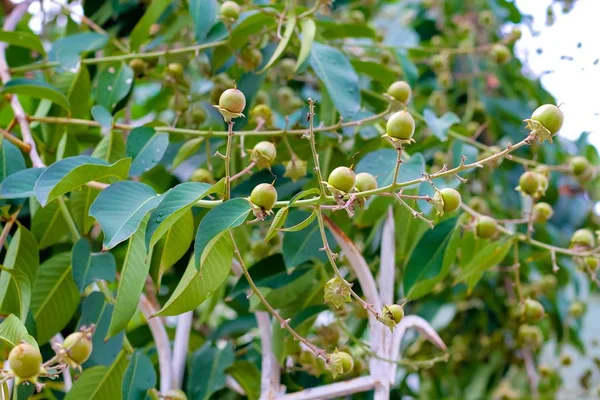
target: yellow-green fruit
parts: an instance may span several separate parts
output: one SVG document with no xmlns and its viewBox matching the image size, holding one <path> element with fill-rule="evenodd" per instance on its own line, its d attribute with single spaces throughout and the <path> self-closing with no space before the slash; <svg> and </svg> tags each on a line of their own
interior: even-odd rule
<svg viewBox="0 0 600 400">
<path fill-rule="evenodd" d="M 202 168 L 198 168 L 192 172 L 192 174 L 190 178 L 190 181 L 195 182 L 212 183 L 213 181 L 213 177 L 211 173 L 211 172 L 206 169 Z"/>
<path fill-rule="evenodd" d="M 476 234 L 478 238 L 488 239 L 492 237 L 496 234 L 497 230 L 497 222 L 493 217 L 482 215 L 477 218 L 475 229 Z"/>
<path fill-rule="evenodd" d="M 589 165 L 589 163 L 586 157 L 580 156 L 575 156 L 569 162 L 572 172 L 575 176 L 579 176 L 586 172 L 587 169 Z"/>
<path fill-rule="evenodd" d="M 132 59 L 129 63 L 130 68 L 133 70 L 135 77 L 139 77 L 143 76 L 146 72 L 148 65 L 144 60 L 137 58 L 136 59 Z"/>
<path fill-rule="evenodd" d="M 62 348 L 65 349 L 70 360 L 74 362 L 75 364 L 80 365 L 89 359 L 93 348 L 92 343 L 87 333 L 81 332 L 75 332 L 66 337 L 62 345 Z"/>
<path fill-rule="evenodd" d="M 178 63 L 171 63 L 167 65 L 166 74 L 170 77 L 174 79 L 176 81 L 180 81 L 183 79 L 184 73 L 184 69 L 182 65 Z"/>
<path fill-rule="evenodd" d="M 242 112 L 246 105 L 246 100 L 244 95 L 241 91 L 236 88 L 231 88 L 224 91 L 221 95 L 219 99 L 219 107 L 231 113 L 237 114 Z"/>
<path fill-rule="evenodd" d="M 592 271 L 594 271 L 597 269 L 600 262 L 598 258 L 592 257 L 586 257 L 584 261 L 585 261 L 586 266 Z"/>
<path fill-rule="evenodd" d="M 178 112 L 182 112 L 188 109 L 189 107 L 189 101 L 186 95 L 178 91 L 174 93 L 169 102 L 169 107 L 170 109 Z"/>
<path fill-rule="evenodd" d="M 250 197 L 250 201 L 255 205 L 259 207 L 264 210 L 269 211 L 273 208 L 277 200 L 277 192 L 273 185 L 264 183 L 263 183 L 256 186 L 252 191 Z"/>
<path fill-rule="evenodd" d="M 16 376 L 22 380 L 34 379 L 39 373 L 42 367 L 43 360 L 39 350 L 30 344 L 25 342 L 23 342 L 12 349 L 9 354 L 8 360 L 11 369 Z"/>
<path fill-rule="evenodd" d="M 281 107 L 288 107 L 292 101 L 295 97 L 295 93 L 293 89 L 287 86 L 283 86 L 278 89 L 276 95 Z"/>
<path fill-rule="evenodd" d="M 404 309 L 400 305 L 394 304 L 392 305 L 387 306 L 388 310 L 392 313 L 393 319 L 396 324 L 400 323 L 401 321 L 404 317 Z"/>
<path fill-rule="evenodd" d="M 165 395 L 165 400 L 186 400 L 188 399 L 186 393 L 179 389 L 170 389 Z"/>
<path fill-rule="evenodd" d="M 542 305 L 537 301 L 529 298 L 524 301 L 522 315 L 525 320 L 529 322 L 534 322 L 540 319 L 544 316 L 544 309 Z"/>
<path fill-rule="evenodd" d="M 342 374 L 347 374 L 352 371 L 353 367 L 354 367 L 354 363 L 353 359 L 351 355 L 345 352 L 337 352 L 338 357 L 340 357 L 342 361 L 342 366 L 343 370 Z"/>
<path fill-rule="evenodd" d="M 226 1 L 221 5 L 220 9 L 220 13 L 221 17 L 232 20 L 237 20 L 239 17 L 241 10 L 240 6 L 235 2 L 233 1 Z"/>
<path fill-rule="evenodd" d="M 242 67 L 248 71 L 253 70 L 260 66 L 263 60 L 262 52 L 257 48 L 245 47 L 240 54 L 240 59 Z"/>
<path fill-rule="evenodd" d="M 200 107 L 196 107 L 189 110 L 189 117 L 194 124 L 200 125 L 204 123 L 206 119 L 206 113 L 204 109 Z"/>
<path fill-rule="evenodd" d="M 274 161 L 277 154 L 275 145 L 270 142 L 266 141 L 261 141 L 255 145 L 252 151 L 251 159 L 255 162 L 258 168 L 269 168 Z"/>
<path fill-rule="evenodd" d="M 279 70 L 281 77 L 286 78 L 284 79 L 289 79 L 294 76 L 295 71 L 296 67 L 296 60 L 295 60 L 291 58 L 283 58 L 279 63 Z"/>
<path fill-rule="evenodd" d="M 540 185 L 540 181 L 538 177 L 538 174 L 532 171 L 528 171 L 521 175 L 519 182 L 519 187 L 524 194 L 531 195 L 535 195 L 538 190 Z"/>
<path fill-rule="evenodd" d="M 571 246 L 584 246 L 590 248 L 594 247 L 595 239 L 593 234 L 590 230 L 586 229 L 580 229 L 575 231 L 571 238 L 570 242 Z"/>
<path fill-rule="evenodd" d="M 389 86 L 387 93 L 395 99 L 404 104 L 408 103 L 411 97 L 412 92 L 410 86 L 407 82 L 403 81 L 396 81 Z"/>
<path fill-rule="evenodd" d="M 509 49 L 505 46 L 501 44 L 495 44 L 490 51 L 490 58 L 495 62 L 499 64 L 503 64 L 509 61 L 511 57 L 511 53 Z"/>
<path fill-rule="evenodd" d="M 566 354 L 562 354 L 560 357 L 560 363 L 564 366 L 570 366 L 572 363 L 572 358 L 570 355 Z"/>
<path fill-rule="evenodd" d="M 531 119 L 537 121 L 547 129 L 553 135 L 557 133 L 563 125 L 564 117 L 563 113 L 559 108 L 554 105 L 550 104 L 546 104 L 537 108 L 532 114 Z"/>
<path fill-rule="evenodd" d="M 404 111 L 398 111 L 391 116 L 388 120 L 386 126 L 386 131 L 387 135 L 391 137 L 396 139 L 407 140 L 411 139 L 415 131 L 415 122 L 413 117 L 408 112 Z"/>
<path fill-rule="evenodd" d="M 373 190 L 377 188 L 377 181 L 375 177 L 369 173 L 364 172 L 362 173 L 356 174 L 355 187 L 360 192 L 366 191 Z"/>
<path fill-rule="evenodd" d="M 582 316 L 585 312 L 586 307 L 584 303 L 580 301 L 574 301 L 570 306 L 569 311 L 572 316 L 576 318 L 578 318 Z"/>
<path fill-rule="evenodd" d="M 435 196 L 440 196 L 443 202 L 443 209 L 444 213 L 448 213 L 452 212 L 456 210 L 460 207 L 461 201 L 461 197 L 458 191 L 454 189 L 450 188 L 445 188 L 438 191 Z"/>
<path fill-rule="evenodd" d="M 537 222 L 543 222 L 547 221 L 552 217 L 553 213 L 553 208 L 548 203 L 542 202 L 540 202 L 535 204 L 533 211 L 534 220 Z"/>
<path fill-rule="evenodd" d="M 474 197 L 469 200 L 468 205 L 470 207 L 475 211 L 481 214 L 488 214 L 490 210 L 488 205 L 484 198 L 478 197 Z"/>
<path fill-rule="evenodd" d="M 286 163 L 286 168 L 284 176 L 291 178 L 295 182 L 306 175 L 307 171 L 307 161 L 301 160 L 294 158 Z"/>
<path fill-rule="evenodd" d="M 347 193 L 351 191 L 355 184 L 356 178 L 354 171 L 347 167 L 336 167 L 330 174 L 328 180 L 329 185 L 340 191 Z"/>
</svg>

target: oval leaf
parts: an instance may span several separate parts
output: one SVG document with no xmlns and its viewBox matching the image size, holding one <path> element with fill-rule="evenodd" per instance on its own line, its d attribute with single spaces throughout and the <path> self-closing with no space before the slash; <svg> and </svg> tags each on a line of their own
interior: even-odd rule
<svg viewBox="0 0 600 400">
<path fill-rule="evenodd" d="M 97 280 L 103 280 L 111 282 L 116 278 L 116 264 L 113 255 L 108 252 L 95 254 L 91 252 L 91 248 L 87 239 L 83 238 L 78 241 L 73 248 L 72 257 L 72 268 L 73 278 L 80 292 L 83 294 L 87 286 Z"/>
<path fill-rule="evenodd" d="M 1 94 L 10 94 L 23 95 L 41 99 L 47 99 L 51 101 L 66 110 L 69 110 L 70 107 L 68 98 L 55 87 L 52 85 L 42 81 L 23 78 L 16 78 L 6 83 L 0 91 Z"/>
<path fill-rule="evenodd" d="M 25 198 L 35 196 L 34 187 L 37 180 L 45 168 L 29 168 L 15 173 L 7 177 L 2 182 L 0 186 L 0 198 L 7 199 Z"/>
<path fill-rule="evenodd" d="M 169 144 L 169 138 L 167 133 L 157 133 L 153 128 L 147 127 L 139 127 L 132 130 L 127 138 L 126 151 L 126 155 L 133 158 L 130 172 L 131 176 L 138 176 L 152 168 L 160 162 Z"/>
<path fill-rule="evenodd" d="M 157 379 L 153 364 L 150 358 L 140 350 L 135 350 L 131 357 L 123 378 L 122 389 L 122 396 L 123 400 L 145 400 L 147 397 L 147 391 L 155 387 Z"/>
</svg>

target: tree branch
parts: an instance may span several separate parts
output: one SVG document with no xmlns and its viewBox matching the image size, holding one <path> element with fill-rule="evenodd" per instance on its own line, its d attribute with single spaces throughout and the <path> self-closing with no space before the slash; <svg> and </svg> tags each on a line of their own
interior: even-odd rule
<svg viewBox="0 0 600 400">
<path fill-rule="evenodd" d="M 192 328 L 193 316 L 193 311 L 189 311 L 178 316 L 176 332 L 173 347 L 172 363 L 173 379 L 173 387 L 176 389 L 181 389 L 186 365 L 189 342 L 190 332 Z"/>
<path fill-rule="evenodd" d="M 321 400 L 337 398 L 341 398 L 356 393 L 372 390 L 379 383 L 377 379 L 369 375 L 349 380 L 308 389 L 279 397 L 280 400 Z"/>
<path fill-rule="evenodd" d="M 280 368 L 273 351 L 272 346 L 272 327 L 270 317 L 267 312 L 256 312 L 255 315 L 259 330 L 261 341 L 261 354 L 262 358 L 261 371 L 261 391 L 260 400 L 264 400 L 271 399 L 282 393 L 280 386 Z"/>
</svg>

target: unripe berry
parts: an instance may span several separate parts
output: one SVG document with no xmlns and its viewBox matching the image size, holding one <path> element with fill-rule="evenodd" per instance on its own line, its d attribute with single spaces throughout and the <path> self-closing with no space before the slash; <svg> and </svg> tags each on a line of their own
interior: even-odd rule
<svg viewBox="0 0 600 400">
<path fill-rule="evenodd" d="M 219 99 L 219 107 L 231 113 L 237 114 L 242 113 L 246 105 L 246 100 L 244 95 L 241 91 L 236 88 L 231 88 L 224 91 L 221 95 Z"/>
<path fill-rule="evenodd" d="M 488 214 L 490 210 L 488 205 L 486 201 L 483 198 L 479 197 L 474 197 L 469 200 L 468 205 L 470 207 L 475 211 L 481 214 Z"/>
<path fill-rule="evenodd" d="M 206 113 L 204 109 L 200 107 L 195 107 L 189 110 L 189 117 L 192 123 L 199 125 L 201 125 L 205 122 L 206 118 Z"/>
<path fill-rule="evenodd" d="M 271 109 L 268 105 L 264 104 L 257 104 L 251 109 L 250 113 L 250 117 L 251 121 L 257 124 L 261 123 L 268 127 L 272 126 L 274 120 L 273 113 Z"/>
<path fill-rule="evenodd" d="M 534 349 L 540 347 L 543 341 L 543 334 L 541 330 L 538 326 L 524 325 L 520 325 L 518 332 L 518 339 L 523 343 L 525 343 L 533 347 Z"/>
<path fill-rule="evenodd" d="M 572 173 L 576 176 L 579 176 L 586 172 L 587 169 L 589 165 L 589 163 L 586 157 L 580 156 L 576 156 L 571 159 L 569 163 L 571 168 Z"/>
<path fill-rule="evenodd" d="M 334 188 L 340 191 L 347 193 L 351 191 L 355 184 L 356 178 L 354 171 L 347 167 L 342 166 L 334 169 L 330 174 L 328 180 L 328 184 Z"/>
<path fill-rule="evenodd" d="M 356 174 L 355 187 L 360 192 L 366 191 L 373 190 L 377 188 L 377 181 L 375 177 L 369 173 L 364 172 L 362 173 Z"/>
<path fill-rule="evenodd" d="M 283 58 L 279 63 L 279 72 L 281 77 L 285 79 L 289 79 L 292 78 L 295 72 L 296 64 L 296 60 L 295 60 L 291 58 Z"/>
<path fill-rule="evenodd" d="M 269 168 L 274 161 L 277 154 L 276 150 L 275 145 L 270 142 L 266 141 L 261 141 L 255 145 L 252 151 L 251 159 L 255 162 L 258 168 Z"/>
<path fill-rule="evenodd" d="M 396 81 L 389 86 L 387 93 L 395 99 L 404 104 L 408 103 L 411 97 L 412 92 L 410 86 L 407 82 L 403 81 Z"/>
<path fill-rule="evenodd" d="M 528 322 L 534 322 L 540 319 L 544 316 L 544 309 L 542 305 L 537 300 L 527 298 L 524 303 L 522 310 L 522 317 Z"/>
<path fill-rule="evenodd" d="M 148 65 L 144 60 L 137 58 L 136 59 L 132 59 L 129 63 L 130 68 L 133 70 L 135 77 L 139 77 L 143 76 L 146 72 Z"/>
<path fill-rule="evenodd" d="M 521 191 L 525 194 L 532 196 L 536 194 L 539 189 L 540 185 L 540 180 L 539 182 L 538 174 L 532 171 L 528 171 L 521 175 L 519 182 L 519 187 Z"/>
<path fill-rule="evenodd" d="M 554 105 L 550 104 L 546 104 L 537 108 L 532 114 L 531 119 L 537 121 L 547 129 L 553 136 L 559 131 L 563 124 L 564 116 L 562 112 L 559 108 Z"/>
<path fill-rule="evenodd" d="M 572 357 L 568 354 L 562 354 L 560 357 L 560 361 L 561 365 L 566 366 L 570 366 L 572 363 Z"/>
<path fill-rule="evenodd" d="M 575 231 L 571 238 L 570 242 L 571 246 L 578 246 L 590 248 L 594 247 L 595 239 L 593 234 L 590 230 L 586 229 L 580 229 Z"/>
<path fill-rule="evenodd" d="M 330 355 L 329 366 L 334 376 L 341 375 L 345 375 L 351 372 L 354 366 L 354 362 L 352 356 L 345 352 L 336 351 Z"/>
<path fill-rule="evenodd" d="M 511 53 L 509 49 L 505 46 L 501 44 L 495 44 L 490 51 L 490 58 L 495 62 L 499 64 L 503 64 L 509 61 L 511 57 Z"/>
<path fill-rule="evenodd" d="M 270 211 L 274 206 L 277 200 L 277 192 L 273 185 L 263 183 L 256 186 L 252 191 L 250 197 L 250 201 L 256 206 L 266 211 Z"/>
<path fill-rule="evenodd" d="M 93 348 L 90 336 L 88 333 L 82 332 L 75 332 L 66 337 L 61 347 L 67 352 L 67 361 L 71 361 L 76 365 L 80 365 L 89 359 Z"/>
<path fill-rule="evenodd" d="M 497 230 L 497 222 L 493 217 L 482 215 L 477 218 L 475 229 L 476 234 L 478 238 L 488 239 L 492 237 L 496 234 Z"/>
<path fill-rule="evenodd" d="M 189 107 L 189 101 L 187 97 L 184 93 L 178 91 L 174 93 L 169 102 L 169 107 L 170 109 L 178 112 L 182 112 L 188 109 Z"/>
<path fill-rule="evenodd" d="M 278 89 L 276 94 L 277 98 L 280 103 L 280 106 L 285 107 L 289 107 L 290 104 L 295 97 L 295 93 L 293 89 L 287 86 L 283 86 Z"/>
<path fill-rule="evenodd" d="M 556 277 L 553 275 L 546 275 L 542 277 L 542 278 L 539 282 L 540 287 L 541 287 L 544 292 L 548 293 L 552 291 L 557 287 L 558 283 Z"/>
<path fill-rule="evenodd" d="M 193 171 L 191 176 L 190 179 L 191 182 L 195 182 L 212 183 L 213 181 L 213 177 L 211 173 L 211 172 L 204 168 L 198 168 Z"/>
<path fill-rule="evenodd" d="M 247 71 L 251 71 L 255 69 L 260 66 L 263 60 L 262 52 L 258 48 L 250 47 L 246 47 L 241 51 L 240 56 L 240 61 L 243 68 Z"/>
<path fill-rule="evenodd" d="M 439 204 L 438 208 L 438 212 L 444 211 L 440 214 L 453 212 L 459 208 L 461 203 L 461 197 L 459 193 L 455 189 L 449 188 L 443 188 L 435 193 L 433 201 L 435 205 Z"/>
<path fill-rule="evenodd" d="M 402 306 L 395 304 L 387 306 L 388 310 L 392 312 L 394 322 L 397 324 L 401 322 L 401 321 L 404 317 L 404 310 Z"/>
<path fill-rule="evenodd" d="M 598 259 L 599 258 L 591 257 L 586 257 L 584 261 L 586 266 L 592 271 L 596 271 L 600 262 Z"/>
<path fill-rule="evenodd" d="M 184 69 L 182 65 L 178 63 L 171 63 L 167 65 L 166 74 L 173 79 L 178 82 L 182 80 L 184 75 Z"/>
<path fill-rule="evenodd" d="M 41 370 L 43 360 L 39 350 L 30 344 L 25 342 L 23 342 L 16 346 L 10 351 L 8 359 L 10 367 L 15 376 L 23 380 L 34 380 Z"/>
<path fill-rule="evenodd" d="M 307 171 L 307 165 L 306 161 L 297 159 L 298 158 L 294 157 L 286 163 L 286 170 L 284 176 L 291 178 L 295 182 L 306 175 Z"/>
<path fill-rule="evenodd" d="M 543 202 L 540 202 L 534 205 L 533 212 L 534 220 L 537 222 L 545 222 L 549 220 L 552 216 L 553 214 L 553 210 L 551 206 L 547 203 Z"/>
<path fill-rule="evenodd" d="M 439 54 L 432 57 L 431 62 L 432 69 L 439 72 L 440 71 L 445 70 L 448 66 L 449 62 L 449 58 L 447 54 L 441 53 L 443 54 Z"/>
<path fill-rule="evenodd" d="M 233 1 L 224 1 L 220 8 L 220 16 L 227 19 L 236 21 L 239 17 L 241 10 L 240 6 L 235 2 Z"/>
<path fill-rule="evenodd" d="M 391 116 L 388 120 L 386 126 L 386 131 L 387 135 L 391 137 L 396 139 L 407 140 L 411 139 L 414 133 L 415 129 L 415 122 L 412 116 L 406 111 L 398 111 Z"/>
<path fill-rule="evenodd" d="M 170 389 L 165 395 L 165 400 L 186 400 L 188 399 L 186 393 L 179 389 Z"/>
</svg>

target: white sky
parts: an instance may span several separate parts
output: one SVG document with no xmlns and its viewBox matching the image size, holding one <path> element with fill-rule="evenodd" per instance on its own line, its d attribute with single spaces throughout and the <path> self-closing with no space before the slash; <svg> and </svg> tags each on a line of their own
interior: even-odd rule
<svg viewBox="0 0 600 400">
<path fill-rule="evenodd" d="M 600 46 L 597 42 L 600 38 L 600 0 L 578 0 L 570 13 L 564 15 L 559 4 L 554 3 L 555 23 L 551 26 L 546 26 L 546 9 L 552 0 L 515 0 L 522 13 L 533 16 L 533 29 L 540 34 L 534 37 L 529 30 L 523 27 L 523 36 L 516 46 L 517 55 L 531 72 L 538 76 L 545 71 L 552 70 L 552 73 L 543 75 L 541 80 L 544 87 L 553 94 L 565 115 L 565 122 L 559 134 L 570 139 L 575 139 L 584 131 L 591 132 L 590 141 L 600 148 L 600 104 L 598 100 L 600 93 L 600 62 L 594 66 L 594 61 L 600 58 Z M 560 58 L 564 56 L 572 57 L 572 60 Z M 538 47 L 543 50 L 542 54 L 537 53 Z M 581 42 L 581 48 L 576 46 Z"/>
</svg>

